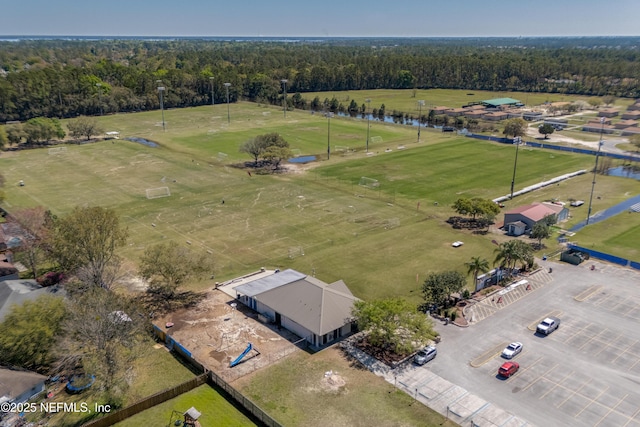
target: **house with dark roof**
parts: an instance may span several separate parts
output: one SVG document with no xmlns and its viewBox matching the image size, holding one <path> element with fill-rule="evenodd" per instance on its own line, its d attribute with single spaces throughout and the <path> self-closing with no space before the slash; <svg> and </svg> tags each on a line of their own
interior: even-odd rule
<svg viewBox="0 0 640 427">
<path fill-rule="evenodd" d="M 45 390 L 45 383 L 47 377 L 34 372 L 12 370 L 4 368 L 0 368 L 0 403 L 10 402 L 17 403 L 21 403 L 25 402 L 41 393 Z"/>
<path fill-rule="evenodd" d="M 22 305 L 24 302 L 34 300 L 40 296 L 48 294 L 53 295 L 63 295 L 57 286 L 43 287 L 34 280 L 5 280 L 0 283 L 0 323 L 10 311 L 13 305 Z"/>
<path fill-rule="evenodd" d="M 557 222 L 563 221 L 567 219 L 570 211 L 562 205 L 553 203 L 543 202 L 545 203 L 535 203 L 530 205 L 520 206 L 504 213 L 504 230 L 510 235 L 517 236 L 531 232 L 535 224 L 541 221 L 546 217 L 552 215 L 556 215 Z"/>
<path fill-rule="evenodd" d="M 328 284 L 316 278 L 291 269 L 281 271 L 266 272 L 250 277 L 255 279 L 232 284 L 235 295 L 238 300 L 268 319 L 279 327 L 282 327 L 305 339 L 312 348 L 321 348 L 338 341 L 343 337 L 349 335 L 355 328 L 352 317 L 352 307 L 357 300 L 342 280 Z"/>
</svg>

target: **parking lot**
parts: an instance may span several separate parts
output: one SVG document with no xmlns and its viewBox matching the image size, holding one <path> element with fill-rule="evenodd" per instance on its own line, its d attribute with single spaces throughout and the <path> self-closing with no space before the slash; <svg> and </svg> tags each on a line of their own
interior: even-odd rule
<svg viewBox="0 0 640 427">
<path fill-rule="evenodd" d="M 544 261 L 545 270 L 553 266 L 553 274 L 548 282 L 501 306 L 468 328 L 438 325 L 443 340 L 438 347 L 438 357 L 421 368 L 411 368 L 413 381 L 405 389 L 428 394 L 433 375 L 465 390 L 466 394 L 485 401 L 482 407 L 466 404 L 473 409 L 451 418 L 465 425 L 471 421 L 478 425 L 501 425 L 499 419 L 491 417 L 486 411 L 499 408 L 511 414 L 511 418 L 504 420 L 505 425 L 640 427 L 640 297 L 640 273 L 591 261 L 580 266 Z M 519 371 L 508 379 L 501 379 L 496 372 L 505 359 L 499 357 L 503 348 L 511 341 L 522 341 L 525 350 L 513 359 L 521 365 Z M 535 333 L 535 325 L 547 315 L 561 318 L 560 328 L 546 337 Z M 450 399 L 440 397 L 448 411 L 466 399 L 461 395 Z"/>
</svg>

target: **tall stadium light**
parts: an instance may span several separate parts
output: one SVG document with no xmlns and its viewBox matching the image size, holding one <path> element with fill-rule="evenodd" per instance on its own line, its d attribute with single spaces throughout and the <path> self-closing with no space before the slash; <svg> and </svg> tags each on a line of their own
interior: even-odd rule
<svg viewBox="0 0 640 427">
<path fill-rule="evenodd" d="M 522 138 L 518 136 L 516 136 L 513 141 L 516 146 L 516 150 L 514 164 L 513 177 L 512 175 L 511 188 L 510 199 L 513 199 L 515 181 L 517 162 L 519 145 L 521 144 Z"/>
<path fill-rule="evenodd" d="M 102 117 L 103 113 L 103 109 L 101 96 L 102 94 L 102 84 L 100 83 L 96 83 L 96 87 L 98 88 L 99 101 L 100 107 L 100 114 Z"/>
<path fill-rule="evenodd" d="M 284 93 L 283 101 L 284 117 L 286 120 L 287 102 L 287 98 L 286 85 L 288 81 L 287 79 L 282 79 L 281 82 L 283 85 L 283 95 Z"/>
<path fill-rule="evenodd" d="M 327 123 L 328 123 L 327 140 L 327 160 L 331 159 L 330 158 L 330 120 L 333 116 L 333 112 L 329 112 L 325 114 L 328 120 Z"/>
<path fill-rule="evenodd" d="M 367 130 L 366 149 L 366 153 L 369 153 L 369 145 L 370 125 L 370 116 L 368 112 L 368 111 L 370 107 L 371 99 L 367 98 L 365 101 L 367 104 L 367 111 L 365 112 L 367 115 Z"/>
<path fill-rule="evenodd" d="M 592 210 L 592 202 L 596 181 L 596 177 L 599 157 L 602 145 L 603 145 L 603 134 L 605 119 L 605 117 L 601 117 L 600 120 L 601 124 L 600 135 L 597 153 L 596 151 L 595 164 L 593 174 L 592 188 L 591 189 L 587 217 L 585 225 L 588 225 L 589 223 Z"/>
<path fill-rule="evenodd" d="M 422 107 L 425 103 L 425 101 L 423 100 L 419 100 L 418 103 L 419 108 L 418 127 L 418 137 L 417 141 L 418 143 L 420 142 L 421 126 L 421 111 Z"/>
<path fill-rule="evenodd" d="M 229 99 L 229 88 L 231 85 L 231 83 L 224 83 L 224 85 L 226 89 L 226 96 L 228 115 L 228 124 L 230 124 L 230 118 Z"/>
<path fill-rule="evenodd" d="M 211 103 L 212 107 L 215 103 L 214 94 L 214 77 L 209 77 L 210 82 L 211 86 Z"/>
<path fill-rule="evenodd" d="M 158 86 L 157 91 L 158 89 L 160 100 L 160 105 L 162 117 L 162 123 L 163 131 L 166 131 L 165 124 L 164 114 L 163 103 L 163 92 L 165 91 L 165 87 L 163 86 Z M 161 83 L 160 79 L 156 82 Z"/>
</svg>

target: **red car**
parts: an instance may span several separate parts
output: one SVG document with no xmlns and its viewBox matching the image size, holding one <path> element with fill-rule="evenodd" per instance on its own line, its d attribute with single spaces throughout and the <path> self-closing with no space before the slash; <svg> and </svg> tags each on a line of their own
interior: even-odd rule
<svg viewBox="0 0 640 427">
<path fill-rule="evenodd" d="M 506 362 L 499 368 L 498 375 L 499 375 L 503 377 L 508 378 L 512 375 L 517 372 L 519 368 L 519 364 L 515 362 Z"/>
</svg>

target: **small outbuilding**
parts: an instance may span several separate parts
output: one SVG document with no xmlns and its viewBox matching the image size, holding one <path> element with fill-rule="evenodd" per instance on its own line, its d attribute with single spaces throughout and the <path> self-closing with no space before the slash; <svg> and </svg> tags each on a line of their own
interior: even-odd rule
<svg viewBox="0 0 640 427">
<path fill-rule="evenodd" d="M 504 225 L 504 229 L 509 235 L 517 236 L 531 232 L 534 225 L 551 215 L 555 215 L 557 222 L 563 221 L 567 219 L 570 211 L 562 205 L 553 203 L 543 202 L 545 203 L 538 203 L 517 207 L 505 213 Z"/>
</svg>

